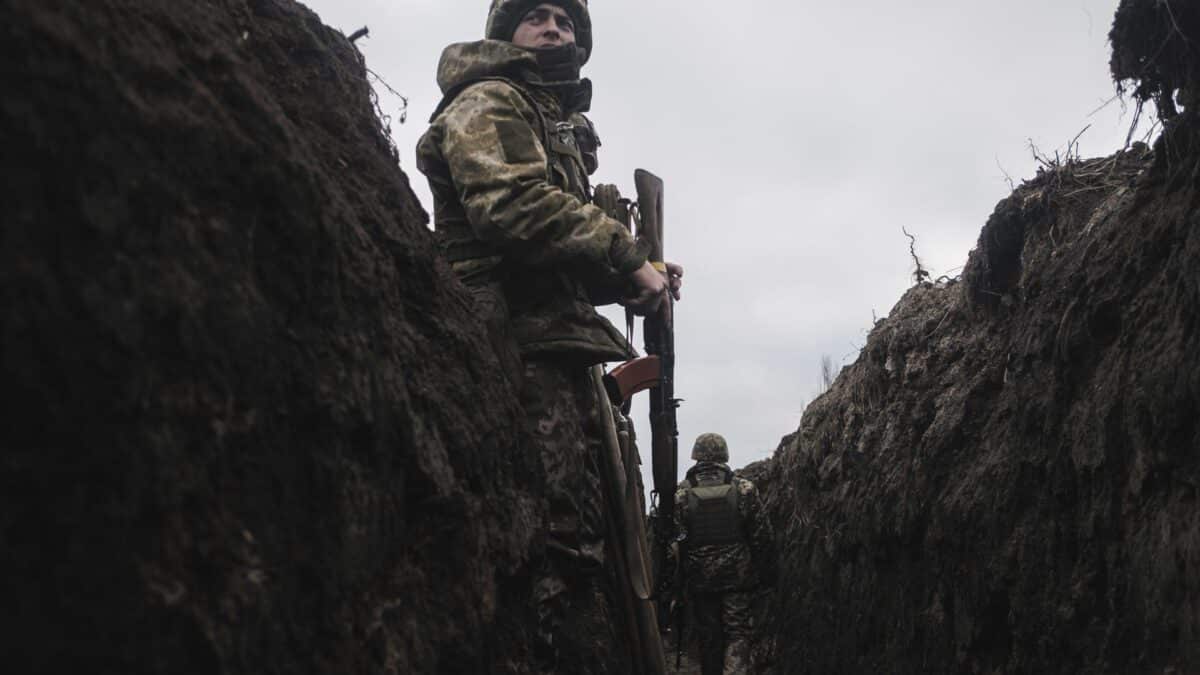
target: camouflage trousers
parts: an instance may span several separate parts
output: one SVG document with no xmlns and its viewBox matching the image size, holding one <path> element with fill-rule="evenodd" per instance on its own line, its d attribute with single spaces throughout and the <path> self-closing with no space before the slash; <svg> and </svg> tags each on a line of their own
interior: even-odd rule
<svg viewBox="0 0 1200 675">
<path fill-rule="evenodd" d="M 525 413 L 525 439 L 542 459 L 548 508 L 545 556 L 537 567 L 533 598 L 538 616 L 537 659 L 540 671 L 546 673 L 627 673 L 631 671 L 618 630 L 619 612 L 610 570 L 605 566 L 605 505 L 598 463 L 601 446 L 597 399 L 588 370 L 550 360 L 528 359 L 524 367 L 521 400 Z"/>
<path fill-rule="evenodd" d="M 696 638 L 700 645 L 701 675 L 742 675 L 750 671 L 751 610 L 752 594 L 742 592 L 727 592 L 723 593 L 699 594 L 692 597 L 693 613 L 696 623 Z"/>
</svg>

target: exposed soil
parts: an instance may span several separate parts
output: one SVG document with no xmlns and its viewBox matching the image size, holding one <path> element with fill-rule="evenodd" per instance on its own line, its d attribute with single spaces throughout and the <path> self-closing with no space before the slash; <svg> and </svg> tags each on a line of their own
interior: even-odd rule
<svg viewBox="0 0 1200 675">
<path fill-rule="evenodd" d="M 438 259 L 426 219 L 373 112 L 362 58 L 345 38 L 291 0 L 4 0 L 0 5 L 3 242 L 0 246 L 0 573 L 6 670 L 24 673 L 367 673 L 486 672 L 524 661 L 521 611 L 507 609 L 504 583 L 517 584 L 535 520 L 537 470 L 516 454 L 514 398 L 469 311 L 468 296 Z"/>
<path fill-rule="evenodd" d="M 1195 109 L 1163 110 L 1168 128 L 1152 151 L 1140 145 L 1108 158 L 1048 165 L 996 207 L 959 282 L 917 285 L 873 330 L 860 356 L 806 412 L 797 433 L 785 439 L 763 478 L 783 545 L 783 577 L 760 646 L 780 673 L 1200 673 L 1200 259 L 1200 120 Z M 1114 29 L 1114 72 L 1119 79 L 1134 76 L 1116 63 L 1150 63 L 1160 44 L 1130 28 L 1157 10 L 1152 26 L 1161 28 L 1165 3 L 1124 2 Z M 1194 86 L 1195 61 L 1154 71 L 1158 84 L 1128 83 L 1129 91 L 1146 98 Z M 1184 33 L 1200 37 L 1200 16 L 1191 5 L 1175 17 Z"/>
</svg>

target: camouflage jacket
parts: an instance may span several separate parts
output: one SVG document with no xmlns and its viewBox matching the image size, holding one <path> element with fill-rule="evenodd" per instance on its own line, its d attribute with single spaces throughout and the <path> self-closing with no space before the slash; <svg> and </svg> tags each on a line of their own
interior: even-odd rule
<svg viewBox="0 0 1200 675">
<path fill-rule="evenodd" d="M 434 224 L 455 273 L 470 286 L 495 291 L 485 306 L 503 314 L 522 355 L 552 354 L 582 365 L 633 358 L 634 354 L 619 331 L 596 312 L 592 298 L 611 297 L 646 260 L 646 252 L 619 223 L 591 204 L 585 157 L 580 141 L 595 140 L 594 131 L 579 111 L 564 106 L 555 90 L 542 86 L 537 62 L 531 53 L 504 41 L 487 40 L 448 46 L 439 65 L 438 81 L 445 97 L 418 146 L 418 167 L 428 178 L 434 198 Z M 480 317 L 494 324 L 496 317 Z"/>
<path fill-rule="evenodd" d="M 688 541 L 688 527 L 692 515 L 689 511 L 689 492 L 692 488 L 692 479 L 699 486 L 722 485 L 729 474 L 728 465 L 701 461 L 688 472 L 688 479 L 680 483 L 676 495 L 675 523 L 681 538 L 679 550 L 682 560 L 683 583 L 689 593 L 708 593 L 751 590 L 762 584 L 773 585 L 775 574 L 775 554 L 773 528 L 763 508 L 756 488 L 752 482 L 736 476 L 731 479 L 737 491 L 737 504 L 742 537 L 737 543 L 692 546 Z"/>
</svg>

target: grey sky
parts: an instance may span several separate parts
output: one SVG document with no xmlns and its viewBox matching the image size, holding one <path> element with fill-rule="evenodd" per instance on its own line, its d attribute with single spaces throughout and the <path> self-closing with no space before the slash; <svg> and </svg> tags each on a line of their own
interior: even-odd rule
<svg viewBox="0 0 1200 675">
<path fill-rule="evenodd" d="M 1004 171 L 1018 182 L 1036 171 L 1028 140 L 1052 155 L 1090 124 L 1079 142 L 1084 157 L 1108 154 L 1123 145 L 1130 120 L 1118 101 L 1092 114 L 1115 94 L 1108 75 L 1107 31 L 1119 0 L 881 1 L 766 0 L 663 2 L 646 0 L 592 0 L 595 52 L 585 71 L 597 89 L 592 114 L 603 142 L 598 182 L 614 182 L 631 195 L 633 169 L 647 167 L 666 180 L 667 257 L 686 266 L 684 297 L 677 310 L 678 395 L 686 400 L 678 415 L 684 456 L 698 433 L 717 430 L 729 439 L 735 467 L 765 457 L 798 425 L 803 406 L 819 392 L 822 353 L 842 365 L 854 361 L 875 313 L 884 317 L 911 282 L 912 265 L 902 227 L 918 236 L 918 252 L 934 275 L 957 274 L 995 203 L 1009 194 Z M 481 38 L 487 0 L 308 0 L 325 22 L 348 33 L 366 24 L 371 37 L 358 43 L 372 69 L 410 99 L 409 120 L 392 128 L 404 167 L 427 210 L 432 206 L 423 177 L 415 170 L 413 148 L 440 96 L 434 81 L 437 59 L 446 44 Z M 385 111 L 394 112 L 400 103 L 383 93 Z M 644 415 L 637 415 L 639 430 L 648 437 Z"/>
</svg>

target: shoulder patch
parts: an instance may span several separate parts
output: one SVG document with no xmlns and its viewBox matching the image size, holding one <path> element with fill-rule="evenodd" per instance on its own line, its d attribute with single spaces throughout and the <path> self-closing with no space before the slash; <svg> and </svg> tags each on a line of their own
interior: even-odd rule
<svg viewBox="0 0 1200 675">
<path fill-rule="evenodd" d="M 516 120 L 500 120 L 495 123 L 495 129 L 499 139 L 504 160 L 510 164 L 525 164 L 545 161 L 539 147 L 539 143 L 534 132 L 528 125 Z"/>
</svg>

